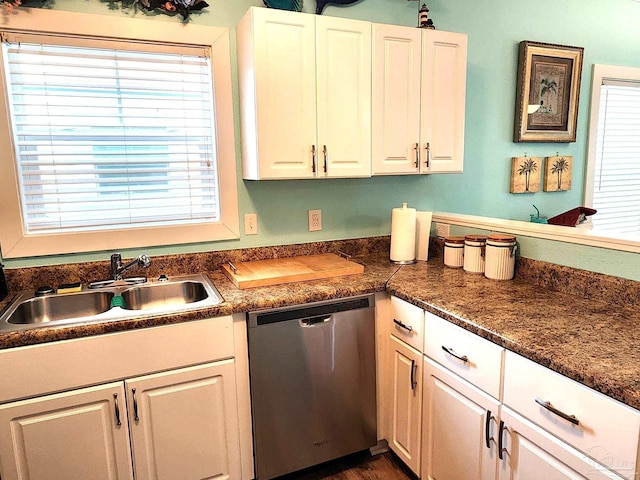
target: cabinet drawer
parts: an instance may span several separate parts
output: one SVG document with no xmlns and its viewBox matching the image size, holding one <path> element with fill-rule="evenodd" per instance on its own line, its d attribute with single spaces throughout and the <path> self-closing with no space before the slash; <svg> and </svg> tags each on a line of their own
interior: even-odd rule
<svg viewBox="0 0 640 480">
<path fill-rule="evenodd" d="M 495 398 L 500 400 L 501 375 L 504 349 L 433 314 L 425 311 L 425 332 L 424 353 L 431 358 Z"/>
<path fill-rule="evenodd" d="M 424 322 L 424 311 L 418 307 L 396 297 L 391 297 L 391 334 L 408 344 L 422 353 L 423 342 Z"/>
<path fill-rule="evenodd" d="M 640 432 L 640 412 L 629 407 L 572 380 L 511 352 L 507 352 L 505 363 L 504 392 L 504 404 L 582 452 L 626 477 L 635 478 L 635 473 L 638 469 L 638 443 Z M 548 403 L 546 408 L 537 402 Z M 561 415 L 574 416 L 571 420 Z M 558 409 L 555 414 L 550 408 Z"/>
</svg>

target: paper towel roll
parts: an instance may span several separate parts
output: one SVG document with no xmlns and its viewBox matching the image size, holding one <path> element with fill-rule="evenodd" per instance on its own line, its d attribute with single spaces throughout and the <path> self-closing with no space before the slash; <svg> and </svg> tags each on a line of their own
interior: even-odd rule
<svg viewBox="0 0 640 480">
<path fill-rule="evenodd" d="M 407 208 L 407 203 L 403 203 L 401 208 L 396 208 L 392 209 L 391 235 L 391 249 L 390 258 L 392 262 L 399 263 L 414 263 L 416 252 L 415 248 L 416 234 L 416 209 L 412 208 Z"/>
</svg>

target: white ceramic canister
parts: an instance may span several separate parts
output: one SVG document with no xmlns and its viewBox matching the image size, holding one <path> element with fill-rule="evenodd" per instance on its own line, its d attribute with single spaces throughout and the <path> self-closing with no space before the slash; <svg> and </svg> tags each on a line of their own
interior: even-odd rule
<svg viewBox="0 0 640 480">
<path fill-rule="evenodd" d="M 475 273 L 484 273 L 485 269 L 485 250 L 487 237 L 480 235 L 466 235 L 464 243 L 464 258 L 463 267 L 466 272 Z"/>
<path fill-rule="evenodd" d="M 485 276 L 490 279 L 499 280 L 509 280 L 514 277 L 515 265 L 515 253 L 517 248 L 515 236 L 502 234 L 489 234 L 487 237 L 485 259 Z"/>
<path fill-rule="evenodd" d="M 449 267 L 456 268 L 463 267 L 464 249 L 464 245 L 465 237 L 457 237 L 446 237 L 444 244 L 444 264 Z"/>
</svg>

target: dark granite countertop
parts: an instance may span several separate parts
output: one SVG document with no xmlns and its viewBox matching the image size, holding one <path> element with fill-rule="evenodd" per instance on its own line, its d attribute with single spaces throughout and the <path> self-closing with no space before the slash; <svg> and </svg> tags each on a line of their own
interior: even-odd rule
<svg viewBox="0 0 640 480">
<path fill-rule="evenodd" d="M 10 348 L 116 332 L 216 317 L 237 313 L 292 305 L 369 293 L 384 291 L 387 281 L 399 267 L 390 263 L 387 257 L 376 255 L 358 257 L 355 261 L 365 266 L 365 274 L 337 277 L 329 279 L 294 283 L 240 290 L 219 270 L 205 272 L 212 281 L 225 301 L 218 305 L 197 310 L 163 316 L 138 317 L 133 319 L 52 327 L 43 326 L 38 328 L 9 332 L 0 332 L 0 350 Z M 0 312 L 11 299 L 10 297 L 0 302 Z"/>
<path fill-rule="evenodd" d="M 447 268 L 438 260 L 404 267 L 389 280 L 387 287 L 388 292 L 523 356 L 637 409 L 640 409 L 640 312 L 636 309 L 551 290 L 518 280 L 508 281 L 492 281 L 481 275 L 467 273 L 460 269 Z"/>
<path fill-rule="evenodd" d="M 206 272 L 226 301 L 218 306 L 170 316 L 158 316 L 105 323 L 53 328 L 45 327 L 16 333 L 0 333 L 0 349 L 8 348 L 200 319 L 266 308 L 272 308 L 386 290 L 392 294 L 450 321 L 489 340 L 637 409 L 640 409 L 640 314 L 637 309 L 551 290 L 519 279 L 502 282 L 488 280 L 481 275 L 466 273 L 460 269 L 444 268 L 441 258 L 399 268 L 388 261 L 388 255 L 376 254 L 352 259 L 365 265 L 365 273 L 331 279 L 239 290 L 218 270 Z M 0 309 L 7 303 L 0 301 Z"/>
</svg>

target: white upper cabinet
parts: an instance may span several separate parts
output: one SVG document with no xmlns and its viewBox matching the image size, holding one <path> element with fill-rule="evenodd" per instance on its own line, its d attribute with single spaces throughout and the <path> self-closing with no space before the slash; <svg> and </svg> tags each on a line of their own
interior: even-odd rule
<svg viewBox="0 0 640 480">
<path fill-rule="evenodd" d="M 251 7 L 239 24 L 237 30 L 242 126 L 243 174 L 245 179 L 273 179 L 371 176 L 371 23 L 256 7 Z"/>
<path fill-rule="evenodd" d="M 387 25 L 374 25 L 373 106 L 372 122 L 373 134 L 373 174 L 437 173 L 463 172 L 467 41 L 465 34 Z"/>
<path fill-rule="evenodd" d="M 318 147 L 320 151 L 319 171 L 317 176 L 340 177 L 371 176 L 371 24 L 367 22 L 321 16 L 316 17 L 317 90 Z"/>
<path fill-rule="evenodd" d="M 424 30 L 422 41 L 422 55 L 421 138 L 423 152 L 422 173 L 447 173 L 462 172 L 463 168 L 467 48 L 467 34 L 454 33 L 432 30 Z"/>
<path fill-rule="evenodd" d="M 373 155 L 372 160 L 374 174 L 404 174 L 419 173 L 420 157 L 420 122 L 421 32 L 418 28 L 380 24 L 373 24 L 373 83 L 372 110 Z"/>
</svg>

